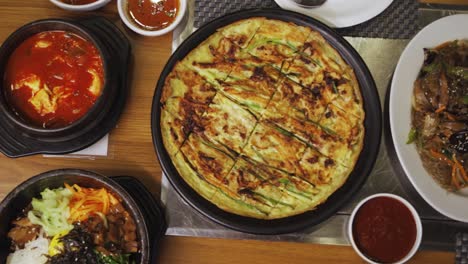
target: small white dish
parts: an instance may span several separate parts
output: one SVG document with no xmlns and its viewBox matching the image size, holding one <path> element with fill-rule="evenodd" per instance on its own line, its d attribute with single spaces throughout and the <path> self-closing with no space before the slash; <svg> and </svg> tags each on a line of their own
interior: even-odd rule
<svg viewBox="0 0 468 264">
<path fill-rule="evenodd" d="M 137 26 L 131 19 L 126 9 L 127 1 L 129 0 L 118 0 L 117 2 L 118 12 L 121 19 L 128 28 L 137 33 L 141 35 L 148 36 L 160 36 L 168 33 L 175 29 L 182 20 L 185 14 L 187 7 L 187 0 L 179 0 L 179 8 L 176 16 L 174 20 L 168 27 L 158 30 L 146 30 L 142 28 Z"/>
<path fill-rule="evenodd" d="M 411 128 L 411 102 L 413 91 L 413 86 L 423 64 L 424 58 L 424 54 L 423 49 L 434 47 L 448 41 L 459 39 L 468 39 L 468 27 L 460 25 L 468 25 L 468 15 L 464 14 L 443 17 L 424 28 L 412 39 L 403 52 L 399 60 L 394 73 L 391 86 L 389 104 L 390 127 L 393 141 L 398 158 L 408 178 L 416 190 L 424 199 L 428 203 L 436 210 L 442 214 L 452 219 L 464 222 L 468 222 L 468 210 L 465 209 L 468 202 L 468 189 L 466 188 L 457 192 L 449 192 L 438 185 L 431 175 L 424 168 L 422 162 L 414 144 L 406 144 L 409 132 Z"/>
<path fill-rule="evenodd" d="M 393 194 L 385 193 L 379 193 L 370 196 L 364 199 L 358 203 L 352 212 L 349 219 L 347 229 L 348 237 L 354 249 L 361 258 L 367 262 L 373 264 L 382 264 L 369 259 L 366 255 L 361 252 L 354 239 L 353 231 L 353 227 L 354 221 L 356 214 L 359 210 L 364 204 L 372 199 L 380 197 L 385 197 L 392 198 L 400 202 L 408 208 L 412 215 L 416 225 L 416 238 L 413 246 L 409 252 L 405 257 L 398 261 L 393 264 L 400 264 L 405 263 L 414 256 L 418 249 L 420 245 L 422 238 L 422 233 L 423 233 L 421 220 L 418 213 L 412 205 L 407 201 L 401 197 Z"/>
<path fill-rule="evenodd" d="M 299 6 L 292 0 L 274 0 L 281 8 L 301 13 L 317 19 L 331 27 L 340 28 L 352 26 L 362 23 L 376 16 L 385 10 L 394 0 L 328 0 L 322 5 L 311 8 L 304 8 Z"/>
<path fill-rule="evenodd" d="M 86 11 L 90 11 L 98 9 L 104 6 L 110 2 L 112 0 L 98 0 L 94 2 L 89 4 L 79 5 L 75 5 L 67 4 L 59 0 L 50 0 L 52 3 L 61 8 L 65 10 L 72 11 L 82 12 Z"/>
</svg>

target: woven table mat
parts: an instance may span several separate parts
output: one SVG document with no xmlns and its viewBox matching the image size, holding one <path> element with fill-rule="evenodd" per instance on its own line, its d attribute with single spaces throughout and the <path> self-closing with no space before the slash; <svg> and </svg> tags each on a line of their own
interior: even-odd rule
<svg viewBox="0 0 468 264">
<path fill-rule="evenodd" d="M 344 36 L 399 39 L 407 39 L 412 37 L 418 30 L 418 4 L 417 0 L 394 0 L 394 2 L 382 13 L 370 20 L 352 27 L 336 29 L 337 32 Z M 195 0 L 195 15 L 194 26 L 198 28 L 210 21 L 223 15 L 244 9 L 257 8 L 280 8 L 273 0 Z"/>
<path fill-rule="evenodd" d="M 456 236 L 456 259 L 455 263 L 458 264 L 468 264 L 468 233 L 458 233 Z"/>
</svg>

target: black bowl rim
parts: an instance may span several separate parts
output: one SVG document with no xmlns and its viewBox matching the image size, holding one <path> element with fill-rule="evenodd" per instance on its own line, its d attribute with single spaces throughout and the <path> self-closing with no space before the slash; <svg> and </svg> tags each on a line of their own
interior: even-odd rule
<svg viewBox="0 0 468 264">
<path fill-rule="evenodd" d="M 170 57 L 159 78 L 153 99 L 151 123 L 154 147 L 158 155 L 158 159 L 165 174 L 171 184 L 182 199 L 202 215 L 215 222 L 230 229 L 253 234 L 270 235 L 289 233 L 313 227 L 328 219 L 349 202 L 365 182 L 374 165 L 380 146 L 382 126 L 381 113 L 381 105 L 374 80 L 366 64 L 352 46 L 340 35 L 324 24 L 310 17 L 295 12 L 278 9 L 248 9 L 226 15 L 207 23 L 187 38 Z M 293 22 L 300 25 L 308 26 L 321 33 L 324 37 L 341 55 L 347 63 L 353 66 L 356 76 L 360 85 L 366 114 L 364 124 L 366 130 L 363 148 L 353 171 L 349 176 L 346 182 L 322 204 L 314 210 L 305 212 L 301 214 L 273 220 L 262 220 L 241 216 L 224 211 L 199 195 L 184 181 L 175 168 L 163 144 L 160 128 L 160 100 L 165 80 L 177 61 L 184 57 L 187 53 L 222 26 L 250 17 L 264 17 Z"/>
<path fill-rule="evenodd" d="M 2 50 L 9 45 L 13 45 L 18 35 L 32 27 L 40 25 L 46 25 L 50 24 L 55 26 L 61 24 L 74 29 L 80 32 L 80 34 L 74 33 L 82 37 L 91 42 L 98 51 L 100 55 L 103 66 L 104 74 L 104 82 L 102 91 L 97 100 L 90 109 L 88 109 L 87 113 L 77 120 L 67 126 L 56 128 L 43 128 L 30 124 L 12 111 L 11 107 L 5 99 L 5 105 L 0 103 L 0 110 L 4 112 L 7 117 L 18 126 L 27 131 L 43 134 L 62 132 L 81 126 L 87 120 L 96 112 L 98 112 L 103 106 L 104 95 L 110 92 L 109 76 L 110 72 L 107 58 L 111 55 L 106 53 L 103 42 L 89 30 L 84 26 L 69 19 L 51 18 L 53 19 L 42 19 L 30 22 L 22 26 L 9 35 L 7 39 L 1 45 L 0 50 Z M 25 40 L 30 37 L 41 32 L 54 31 L 49 29 L 44 31 L 37 32 L 29 35 L 25 38 L 21 40 L 20 44 Z M 7 55 L 5 63 L 5 68 L 11 55 L 11 53 Z M 0 87 L 4 87 L 4 83 L 0 83 Z M 2 94 L 5 94 L 2 88 Z"/>
<path fill-rule="evenodd" d="M 150 239 L 148 233 L 147 223 L 139 206 L 128 192 L 115 181 L 98 173 L 79 169 L 63 168 L 65 169 L 60 169 L 43 172 L 28 179 L 17 186 L 0 202 L 0 212 L 2 212 L 7 206 L 17 195 L 36 183 L 41 180 L 49 178 L 59 178 L 64 175 L 77 176 L 91 179 L 100 182 L 123 200 L 127 208 L 132 208 L 136 214 L 136 219 L 134 219 L 137 224 L 143 228 L 143 237 L 140 237 L 140 246 L 143 247 L 143 241 L 146 245 L 144 249 L 140 247 L 140 252 L 146 252 L 145 259 L 142 259 L 141 263 L 148 263 L 151 255 L 150 248 Z"/>
</svg>

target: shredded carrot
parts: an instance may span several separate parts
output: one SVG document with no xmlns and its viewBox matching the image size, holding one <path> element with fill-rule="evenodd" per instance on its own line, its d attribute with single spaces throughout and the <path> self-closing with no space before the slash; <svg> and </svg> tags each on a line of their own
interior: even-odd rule
<svg viewBox="0 0 468 264">
<path fill-rule="evenodd" d="M 457 170 L 456 166 L 453 166 L 452 169 L 452 186 L 453 184 L 458 191 L 461 187 L 459 182 L 457 181 L 459 180 L 456 175 L 456 168 Z"/>
<path fill-rule="evenodd" d="M 443 161 L 447 163 L 448 165 L 453 166 L 453 161 L 452 161 L 443 154 L 438 152 L 433 149 L 430 149 L 430 154 L 435 158 Z"/>
<path fill-rule="evenodd" d="M 452 156 L 452 157 L 454 161 L 454 167 L 456 167 L 460 172 L 462 177 L 465 182 L 468 182 L 468 177 L 467 173 L 464 168 L 458 160 L 457 160 L 455 155 Z"/>
<path fill-rule="evenodd" d="M 443 104 L 442 106 L 438 108 L 435 112 L 435 113 L 439 113 L 445 110 L 446 108 L 445 104 L 444 106 Z"/>
<path fill-rule="evenodd" d="M 72 186 L 65 184 L 65 187 L 72 192 L 72 197 L 69 204 L 70 211 L 70 215 L 69 222 L 83 221 L 87 219 L 91 214 L 96 213 L 101 213 L 105 215 L 109 212 L 110 206 L 119 203 L 119 200 L 116 198 L 104 188 L 97 189 L 81 187 L 75 184 Z"/>
</svg>

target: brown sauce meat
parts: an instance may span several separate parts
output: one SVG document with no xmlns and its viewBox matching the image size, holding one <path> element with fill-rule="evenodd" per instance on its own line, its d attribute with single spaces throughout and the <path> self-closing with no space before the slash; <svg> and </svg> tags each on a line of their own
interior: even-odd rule
<svg viewBox="0 0 468 264">
<path fill-rule="evenodd" d="M 110 213 L 106 215 L 107 221 L 106 223 L 103 218 L 97 215 L 91 215 L 85 223 L 84 221 L 84 226 L 87 232 L 93 235 L 94 242 L 97 247 L 97 250 L 105 254 L 112 254 L 116 253 L 119 254 L 124 252 L 133 253 L 138 251 L 138 246 L 136 234 L 136 226 L 134 221 L 127 211 L 123 208 L 121 204 L 118 204 L 110 208 Z"/>
<path fill-rule="evenodd" d="M 432 49 L 425 49 L 425 60 L 418 77 L 414 84 L 412 106 L 412 129 L 409 136 L 408 143 L 415 142 L 419 154 L 426 169 L 441 186 L 450 191 L 455 191 L 468 186 L 468 101 L 468 40 L 456 40 L 444 43 Z"/>
<path fill-rule="evenodd" d="M 13 251 L 16 247 L 20 248 L 24 248 L 25 244 L 30 241 L 34 240 L 39 236 L 39 232 L 41 227 L 38 225 L 32 224 L 27 217 L 21 217 L 12 222 L 14 227 L 8 232 L 8 236 L 12 241 L 12 249 Z"/>
</svg>

